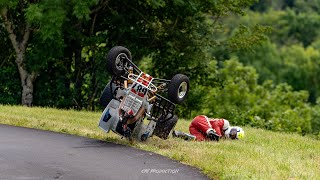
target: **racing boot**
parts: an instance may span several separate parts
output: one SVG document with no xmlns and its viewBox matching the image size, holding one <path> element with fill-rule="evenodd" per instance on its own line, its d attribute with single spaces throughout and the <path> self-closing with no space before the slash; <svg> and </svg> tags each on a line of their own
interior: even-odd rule
<svg viewBox="0 0 320 180">
<path fill-rule="evenodd" d="M 195 140 L 196 138 L 196 136 L 186 133 L 179 131 L 175 131 L 175 130 L 172 132 L 172 136 L 175 137 L 181 138 L 185 140 Z"/>
</svg>

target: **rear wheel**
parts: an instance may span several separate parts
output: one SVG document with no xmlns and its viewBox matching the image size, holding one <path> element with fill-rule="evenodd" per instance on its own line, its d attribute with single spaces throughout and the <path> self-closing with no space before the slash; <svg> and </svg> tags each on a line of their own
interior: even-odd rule
<svg viewBox="0 0 320 180">
<path fill-rule="evenodd" d="M 112 86 L 111 80 L 105 87 L 104 90 L 103 90 L 99 100 L 102 107 L 103 106 L 105 108 L 113 98 L 112 90 L 113 91 L 114 91 L 116 87 L 114 86 Z"/>
<path fill-rule="evenodd" d="M 127 70 L 129 65 L 128 58 L 131 62 L 132 58 L 131 53 L 127 48 L 120 46 L 114 46 L 109 52 L 107 56 L 107 70 L 112 74 L 118 76 L 124 75 L 126 71 L 126 68 Z"/>
<path fill-rule="evenodd" d="M 158 121 L 154 130 L 153 134 L 163 139 L 167 139 L 168 137 L 171 133 L 171 132 L 177 123 L 178 119 L 179 118 L 175 115 L 171 117 L 171 118 L 164 121 Z"/>
<path fill-rule="evenodd" d="M 176 74 L 171 80 L 168 87 L 168 94 L 169 100 L 173 102 L 178 104 L 183 102 L 185 99 L 188 93 L 189 89 L 189 79 L 186 75 L 180 74 Z"/>
</svg>

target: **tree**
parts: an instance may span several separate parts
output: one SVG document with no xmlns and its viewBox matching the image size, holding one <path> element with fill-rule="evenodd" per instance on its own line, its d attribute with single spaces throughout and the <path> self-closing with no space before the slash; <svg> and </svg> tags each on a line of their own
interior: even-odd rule
<svg viewBox="0 0 320 180">
<path fill-rule="evenodd" d="M 73 106 L 79 109 L 86 107 L 93 109 L 100 89 L 109 77 L 104 67 L 106 54 L 110 48 L 116 45 L 122 45 L 131 50 L 137 64 L 144 57 L 152 58 L 152 67 L 150 74 L 170 79 L 174 73 L 185 73 L 197 83 L 204 80 L 208 73 L 205 66 L 211 58 L 207 52 L 221 42 L 214 38 L 215 33 L 221 28 L 223 18 L 232 13 L 242 15 L 244 11 L 255 0 L 248 0 L 237 2 L 221 0 L 217 1 L 200 1 L 194 0 L 185 2 L 180 0 L 151 0 L 138 1 L 126 0 L 122 1 L 94 0 L 75 1 L 49 0 L 34 1 L 28 0 L 2 0 L 0 4 L 6 24 L 16 36 L 11 41 L 24 42 L 24 50 L 19 52 L 23 52 L 20 66 L 30 83 L 23 90 L 24 96 L 30 97 L 28 102 L 23 101 L 23 104 L 32 105 L 34 83 L 36 83 L 37 93 L 41 92 L 35 102 L 42 106 L 47 102 L 54 102 L 58 99 L 68 97 L 68 103 L 61 106 Z M 21 32 L 25 32 L 24 29 L 29 29 L 26 34 L 30 38 L 26 41 L 21 41 Z M 64 78 L 57 78 L 58 73 L 65 74 Z M 50 94 L 56 90 L 55 97 Z M 18 22 L 20 26 L 12 26 Z"/>
<path fill-rule="evenodd" d="M 41 1 L 27 0 L 2 0 L 0 3 L 0 13 L 3 24 L 11 41 L 12 46 L 15 51 L 15 62 L 19 71 L 22 89 L 22 105 L 31 106 L 33 102 L 34 92 L 34 83 L 40 72 L 45 68 L 48 63 L 62 56 L 64 44 L 62 26 L 66 21 L 66 14 L 71 14 L 80 21 L 87 18 L 90 12 L 89 6 L 97 3 L 97 0 L 80 1 L 82 2 L 73 1 L 67 2 L 59 0 L 45 0 Z M 81 49 L 76 55 L 81 54 Z"/>
<path fill-rule="evenodd" d="M 268 80 L 272 80 L 277 83 L 279 81 L 279 72 L 281 72 L 277 69 L 281 66 L 281 57 L 275 44 L 271 43 L 270 40 L 269 40 L 259 45 L 261 46 L 256 46 L 252 48 L 252 51 L 242 50 L 235 53 L 237 57 L 238 57 L 240 62 L 244 63 L 245 65 L 249 65 L 255 67 L 259 75 L 259 82 L 261 85 L 264 81 Z"/>
<path fill-rule="evenodd" d="M 19 71 L 22 89 L 22 104 L 28 106 L 32 106 L 33 96 L 33 83 L 36 78 L 36 72 L 28 72 L 26 66 L 25 62 L 26 60 L 25 55 L 26 57 L 27 44 L 32 33 L 31 25 L 25 20 L 24 15 L 24 10 L 29 3 L 24 1 L 6 1 L 4 0 L 0 2 L 0 12 L 3 23 L 10 39 L 13 47 L 15 51 L 15 62 L 17 66 Z"/>
<path fill-rule="evenodd" d="M 309 101 L 315 104 L 320 91 L 320 83 L 319 85 L 320 80 L 318 74 L 320 70 L 320 55 L 319 50 L 312 47 L 304 48 L 299 45 L 291 45 L 293 46 L 288 46 L 280 49 L 282 60 L 282 64 L 281 68 L 279 72 L 281 80 L 286 82 L 292 86 L 296 90 L 308 90 L 310 94 Z"/>
</svg>

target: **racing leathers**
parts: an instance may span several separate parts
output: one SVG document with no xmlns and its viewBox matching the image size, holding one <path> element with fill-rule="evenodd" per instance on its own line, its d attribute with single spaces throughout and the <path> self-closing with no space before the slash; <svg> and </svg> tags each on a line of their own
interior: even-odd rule
<svg viewBox="0 0 320 180">
<path fill-rule="evenodd" d="M 224 133 L 229 127 L 229 121 L 224 119 L 211 119 L 204 115 L 199 115 L 194 118 L 189 127 L 189 130 L 192 135 L 196 136 L 196 140 L 200 141 L 207 140 L 219 140 L 220 137 L 224 135 Z"/>
</svg>

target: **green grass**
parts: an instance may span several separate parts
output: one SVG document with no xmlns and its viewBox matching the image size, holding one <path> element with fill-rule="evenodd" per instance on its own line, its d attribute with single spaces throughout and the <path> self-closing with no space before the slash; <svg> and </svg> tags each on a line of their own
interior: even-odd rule
<svg viewBox="0 0 320 180">
<path fill-rule="evenodd" d="M 30 108 L 18 106 L 8 106 L 0 105 L 0 124 L 6 124 L 34 128 L 53 131 L 100 139 L 111 142 L 128 145 L 141 149 L 154 152 L 199 168 L 212 179 L 279 179 L 320 179 L 320 141 L 311 138 L 293 134 L 274 132 L 258 129 L 248 127 L 244 127 L 246 135 L 245 139 L 237 141 L 225 140 L 218 142 L 189 142 L 179 139 L 173 139 L 163 140 L 156 137 L 152 137 L 146 142 L 138 142 L 130 144 L 127 140 L 123 139 L 113 133 L 106 134 L 97 126 L 101 113 L 97 112 L 91 112 L 67 110 L 60 110 L 49 108 L 40 108 L 36 107 Z M 176 129 L 182 130 L 188 132 L 189 121 L 179 120 Z"/>
</svg>

